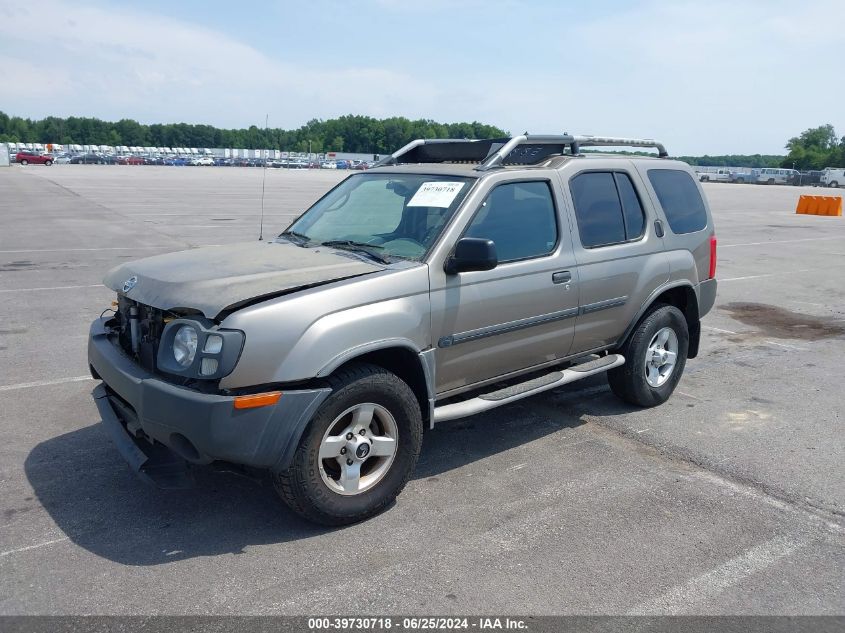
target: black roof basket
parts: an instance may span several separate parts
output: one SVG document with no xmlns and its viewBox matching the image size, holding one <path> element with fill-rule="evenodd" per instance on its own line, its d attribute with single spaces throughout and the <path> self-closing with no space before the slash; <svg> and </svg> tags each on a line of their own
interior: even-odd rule
<svg viewBox="0 0 845 633">
<path fill-rule="evenodd" d="M 570 155 L 580 155 L 580 147 L 606 146 L 657 148 L 659 157 L 664 158 L 669 156 L 662 144 L 651 139 L 565 135 L 522 135 L 510 138 L 484 139 L 417 139 L 376 163 L 375 167 L 390 165 L 423 163 L 466 162 L 478 163 L 475 169 L 484 171 L 507 164 L 535 164 L 549 156 L 564 154 L 568 147 Z"/>
</svg>

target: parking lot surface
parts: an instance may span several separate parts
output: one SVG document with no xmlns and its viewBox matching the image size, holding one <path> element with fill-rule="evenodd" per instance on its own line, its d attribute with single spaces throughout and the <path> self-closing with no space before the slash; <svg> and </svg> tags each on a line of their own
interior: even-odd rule
<svg viewBox="0 0 845 633">
<path fill-rule="evenodd" d="M 650 614 L 841 614 L 845 609 L 845 434 L 842 429 L 845 376 L 845 218 L 795 215 L 799 193 L 842 195 L 841 191 L 706 183 L 719 240 L 719 293 L 714 311 L 705 318 L 700 358 L 690 361 L 673 399 L 657 409 L 633 409 L 613 397 L 602 376 L 478 416 L 441 425 L 426 435 L 417 472 L 393 508 L 368 522 L 341 529 L 317 528 L 292 515 L 266 484 L 204 469 L 194 491 L 158 491 L 135 479 L 98 423 L 85 352 L 89 322 L 108 307 L 114 295 L 100 284 L 106 270 L 126 260 L 197 246 L 258 239 L 262 171 L 258 169 L 86 166 L 13 167 L 0 172 L 0 614 L 387 614 L 391 613 Z M 345 173 L 267 170 L 264 236 L 276 234 Z"/>
</svg>

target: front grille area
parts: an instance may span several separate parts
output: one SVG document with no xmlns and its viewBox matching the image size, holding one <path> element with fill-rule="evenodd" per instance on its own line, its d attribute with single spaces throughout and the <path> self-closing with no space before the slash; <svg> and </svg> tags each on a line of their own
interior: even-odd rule
<svg viewBox="0 0 845 633">
<path fill-rule="evenodd" d="M 120 346 L 128 355 L 136 360 L 143 369 L 152 372 L 156 372 L 156 358 L 163 329 L 165 324 L 163 311 L 134 301 L 124 296 L 119 296 L 116 317 L 116 327 Z M 131 333 L 130 310 L 137 307 L 138 335 L 139 342 L 137 352 L 133 350 Z"/>
</svg>

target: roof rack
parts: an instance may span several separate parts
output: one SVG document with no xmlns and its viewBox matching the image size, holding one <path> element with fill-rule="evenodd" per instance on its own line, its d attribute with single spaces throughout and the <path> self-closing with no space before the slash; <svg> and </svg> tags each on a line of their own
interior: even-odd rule
<svg viewBox="0 0 845 633">
<path fill-rule="evenodd" d="M 612 146 L 657 148 L 660 159 L 669 156 L 662 144 L 651 139 L 639 139 L 582 135 L 526 135 L 508 138 L 488 139 L 417 139 L 376 163 L 375 167 L 382 166 L 414 163 L 477 162 L 476 170 L 485 171 L 507 164 L 535 164 L 549 156 L 565 154 L 569 149 L 569 155 L 579 156 L 581 147 Z"/>
</svg>

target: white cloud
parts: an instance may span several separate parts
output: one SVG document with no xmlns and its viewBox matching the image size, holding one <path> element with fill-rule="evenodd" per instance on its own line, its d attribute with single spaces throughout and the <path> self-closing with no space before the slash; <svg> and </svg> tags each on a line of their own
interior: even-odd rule
<svg viewBox="0 0 845 633">
<path fill-rule="evenodd" d="M 243 126 L 261 120 L 268 111 L 275 126 L 296 126 L 313 117 L 328 116 L 338 112 L 365 112 L 385 116 L 397 111 L 420 110 L 433 107 L 439 97 L 438 88 L 403 73 L 377 68 L 303 68 L 272 59 L 247 44 L 197 26 L 122 9 L 109 9 L 48 1 L 5 8 L 0 13 L 0 32 L 6 59 L 0 68 L 0 102 L 13 113 L 26 115 L 69 114 L 140 118 L 150 121 L 206 121 L 225 126 Z M 26 52 L 26 61 L 12 57 L 14 51 Z M 49 94 L 52 102 L 42 101 Z"/>
<path fill-rule="evenodd" d="M 272 126 L 295 127 L 310 119 L 349 113 L 486 121 L 518 133 L 561 131 L 658 137 L 675 153 L 781 152 L 786 139 L 811 126 L 831 122 L 845 135 L 845 83 L 842 79 L 841 58 L 845 42 L 845 4 L 839 0 L 806 0 L 802 3 L 711 0 L 643 1 L 618 9 L 614 2 L 568 23 L 543 21 L 550 8 L 538 3 L 495 3 L 485 16 L 502 21 L 501 32 L 488 32 L 486 50 L 475 50 L 454 35 L 442 35 L 437 20 L 442 12 L 388 0 L 360 7 L 361 16 L 378 11 L 380 21 L 392 13 L 409 29 L 402 63 L 388 54 L 377 65 L 359 65 L 321 50 L 309 66 L 285 62 L 283 47 L 266 54 L 245 39 L 133 8 L 40 0 L 36 3 L 0 4 L 0 108 L 12 114 L 35 116 L 77 114 L 112 119 L 127 117 L 149 122 L 206 122 L 230 128 L 262 123 L 267 112 Z M 470 25 L 474 11 L 484 11 L 484 3 L 464 8 L 460 18 Z M 378 31 L 359 33 L 366 42 L 378 36 Z"/>
<path fill-rule="evenodd" d="M 831 122 L 845 135 L 845 110 L 837 105 L 845 99 L 845 84 L 836 68 L 845 40 L 845 4 L 838 0 L 825 0 L 796 3 L 710 0 L 706 2 L 648 2 L 575 29 L 559 53 L 578 52 L 572 64 L 565 63 L 568 97 L 565 102 L 576 126 L 596 131 L 664 137 L 674 153 L 714 153 L 741 152 L 782 153 L 785 140 L 806 128 Z"/>
</svg>

